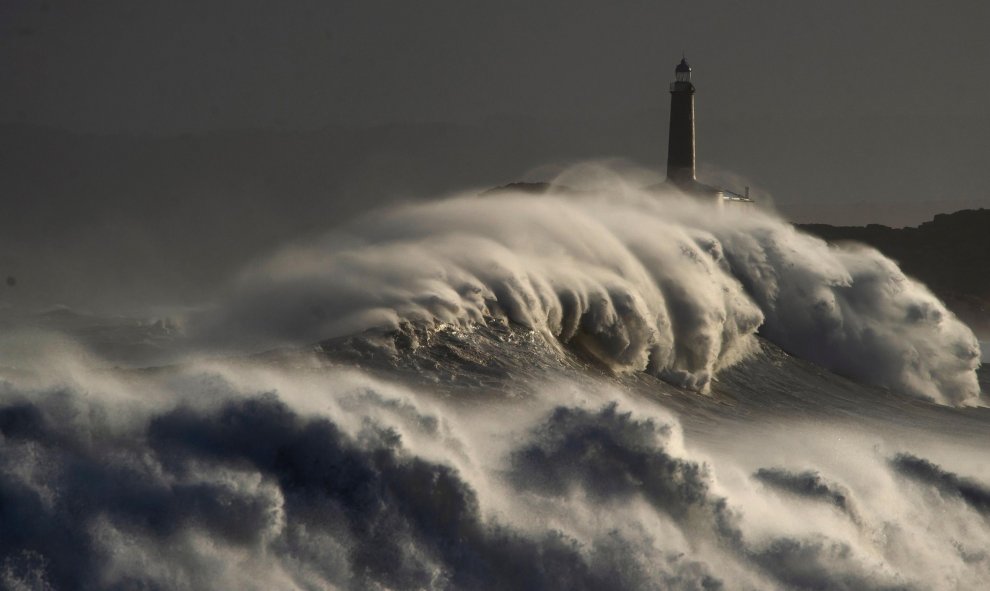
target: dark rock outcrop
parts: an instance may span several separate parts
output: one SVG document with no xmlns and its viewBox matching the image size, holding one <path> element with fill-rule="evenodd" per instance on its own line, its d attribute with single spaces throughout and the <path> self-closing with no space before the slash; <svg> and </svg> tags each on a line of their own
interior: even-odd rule
<svg viewBox="0 0 990 591">
<path fill-rule="evenodd" d="M 958 315 L 981 335 L 990 335 L 990 233 L 990 209 L 964 210 L 949 214 L 937 214 L 933 220 L 915 227 L 895 228 L 874 224 L 863 227 L 832 226 L 821 224 L 802 224 L 798 228 L 831 242 L 856 241 L 876 248 L 899 263 L 905 273 L 925 283 Z"/>
</svg>

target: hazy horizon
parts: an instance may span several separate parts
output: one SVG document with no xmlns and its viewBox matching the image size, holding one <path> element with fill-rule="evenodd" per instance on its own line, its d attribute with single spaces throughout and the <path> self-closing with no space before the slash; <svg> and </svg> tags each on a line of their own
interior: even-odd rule
<svg viewBox="0 0 990 591">
<path fill-rule="evenodd" d="M 990 82 L 982 74 L 990 64 L 990 43 L 983 31 L 990 9 L 984 2 L 959 2 L 938 6 L 925 2 L 836 2 L 814 6 L 772 2 L 625 3 L 604 8 L 593 2 L 502 3 L 467 7 L 458 2 L 329 4 L 306 0 L 287 7 L 256 0 L 239 3 L 238 11 L 221 2 L 134 4 L 118 1 L 92 6 L 61 0 L 16 0 L 0 8 L 0 122 L 38 125 L 81 133 L 174 136 L 224 130 L 316 130 L 326 128 L 368 129 L 443 126 L 479 131 L 457 146 L 487 160 L 485 173 L 506 179 L 560 161 L 622 158 L 664 173 L 669 82 L 683 50 L 694 68 L 697 95 L 699 163 L 719 176 L 739 179 L 773 200 L 781 212 L 799 222 L 914 224 L 936 213 L 987 203 L 990 172 L 982 163 L 982 148 L 990 142 Z M 502 124 L 514 147 L 538 144 L 522 167 L 509 151 L 484 150 L 486 133 Z M 439 143 L 436 138 L 422 137 L 422 145 L 386 145 L 400 160 Z"/>
<path fill-rule="evenodd" d="M 990 83 L 980 74 L 990 62 L 990 43 L 981 30 L 990 9 L 979 2 L 933 8 L 925 2 L 841 3 L 810 7 L 776 3 L 631 3 L 605 8 L 586 2 L 505 3 L 467 7 L 455 2 L 330 4 L 305 1 L 288 7 L 250 0 L 235 10 L 220 2 L 87 5 L 58 0 L 41 3 L 20 0 L 0 6 L 0 197 L 5 214 L 0 222 L 0 273 L 19 277 L 19 299 L 67 303 L 112 290 L 118 307 L 133 301 L 195 300 L 201 288 L 287 241 L 329 230 L 356 214 L 399 201 L 418 200 L 521 181 L 544 181 L 576 162 L 605 161 L 644 169 L 659 180 L 665 173 L 670 80 L 683 50 L 695 70 L 699 178 L 741 192 L 746 187 L 792 222 L 916 225 L 940 213 L 985 206 L 990 177 L 982 155 L 990 140 Z"/>
</svg>

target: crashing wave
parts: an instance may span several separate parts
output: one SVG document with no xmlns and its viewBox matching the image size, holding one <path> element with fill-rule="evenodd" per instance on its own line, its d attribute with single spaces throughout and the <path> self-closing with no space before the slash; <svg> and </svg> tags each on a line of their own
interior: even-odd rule
<svg viewBox="0 0 990 591">
<path fill-rule="evenodd" d="M 905 276 L 894 263 L 871 248 L 830 246 L 767 213 L 721 209 L 672 196 L 661 196 L 626 188 L 576 194 L 537 196 L 507 192 L 484 196 L 467 196 L 404 206 L 367 216 L 312 243 L 293 246 L 245 271 L 229 297 L 197 320 L 201 339 L 254 348 L 315 342 L 375 328 L 397 329 L 407 323 L 429 327 L 440 324 L 468 328 L 498 317 L 577 350 L 616 371 L 646 371 L 680 386 L 707 392 L 714 374 L 752 353 L 757 332 L 795 354 L 863 382 L 952 405 L 975 403 L 980 393 L 975 374 L 980 358 L 977 340 L 923 285 Z"/>
</svg>

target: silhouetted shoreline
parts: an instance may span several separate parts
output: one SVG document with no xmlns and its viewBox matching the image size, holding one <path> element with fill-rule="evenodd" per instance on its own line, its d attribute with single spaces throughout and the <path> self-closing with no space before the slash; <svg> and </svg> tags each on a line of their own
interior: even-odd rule
<svg viewBox="0 0 990 591">
<path fill-rule="evenodd" d="M 833 243 L 853 241 L 874 247 L 898 262 L 905 273 L 922 281 L 983 338 L 990 336 L 990 275 L 986 271 L 990 265 L 990 209 L 963 210 L 948 214 L 936 214 L 933 219 L 916 227 L 894 228 L 877 224 L 862 226 L 834 226 L 823 224 L 797 224 L 798 228 Z"/>
</svg>

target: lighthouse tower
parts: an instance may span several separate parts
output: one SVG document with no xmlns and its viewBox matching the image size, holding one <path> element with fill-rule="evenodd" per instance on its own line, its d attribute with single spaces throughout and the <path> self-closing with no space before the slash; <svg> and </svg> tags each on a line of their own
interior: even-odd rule
<svg viewBox="0 0 990 591">
<path fill-rule="evenodd" d="M 687 188 L 696 183 L 696 166 L 694 86 L 691 80 L 691 68 L 683 57 L 675 69 L 675 81 L 670 84 L 671 101 L 668 146 L 667 173 L 668 182 Z"/>
<path fill-rule="evenodd" d="M 670 84 L 671 101 L 666 182 L 654 187 L 666 190 L 673 189 L 678 192 L 706 201 L 711 201 L 719 205 L 744 206 L 753 206 L 754 202 L 749 196 L 749 187 L 741 194 L 697 181 L 696 170 L 695 110 L 694 98 L 695 88 L 691 80 L 692 69 L 683 57 L 675 69 L 675 81 Z"/>
</svg>

